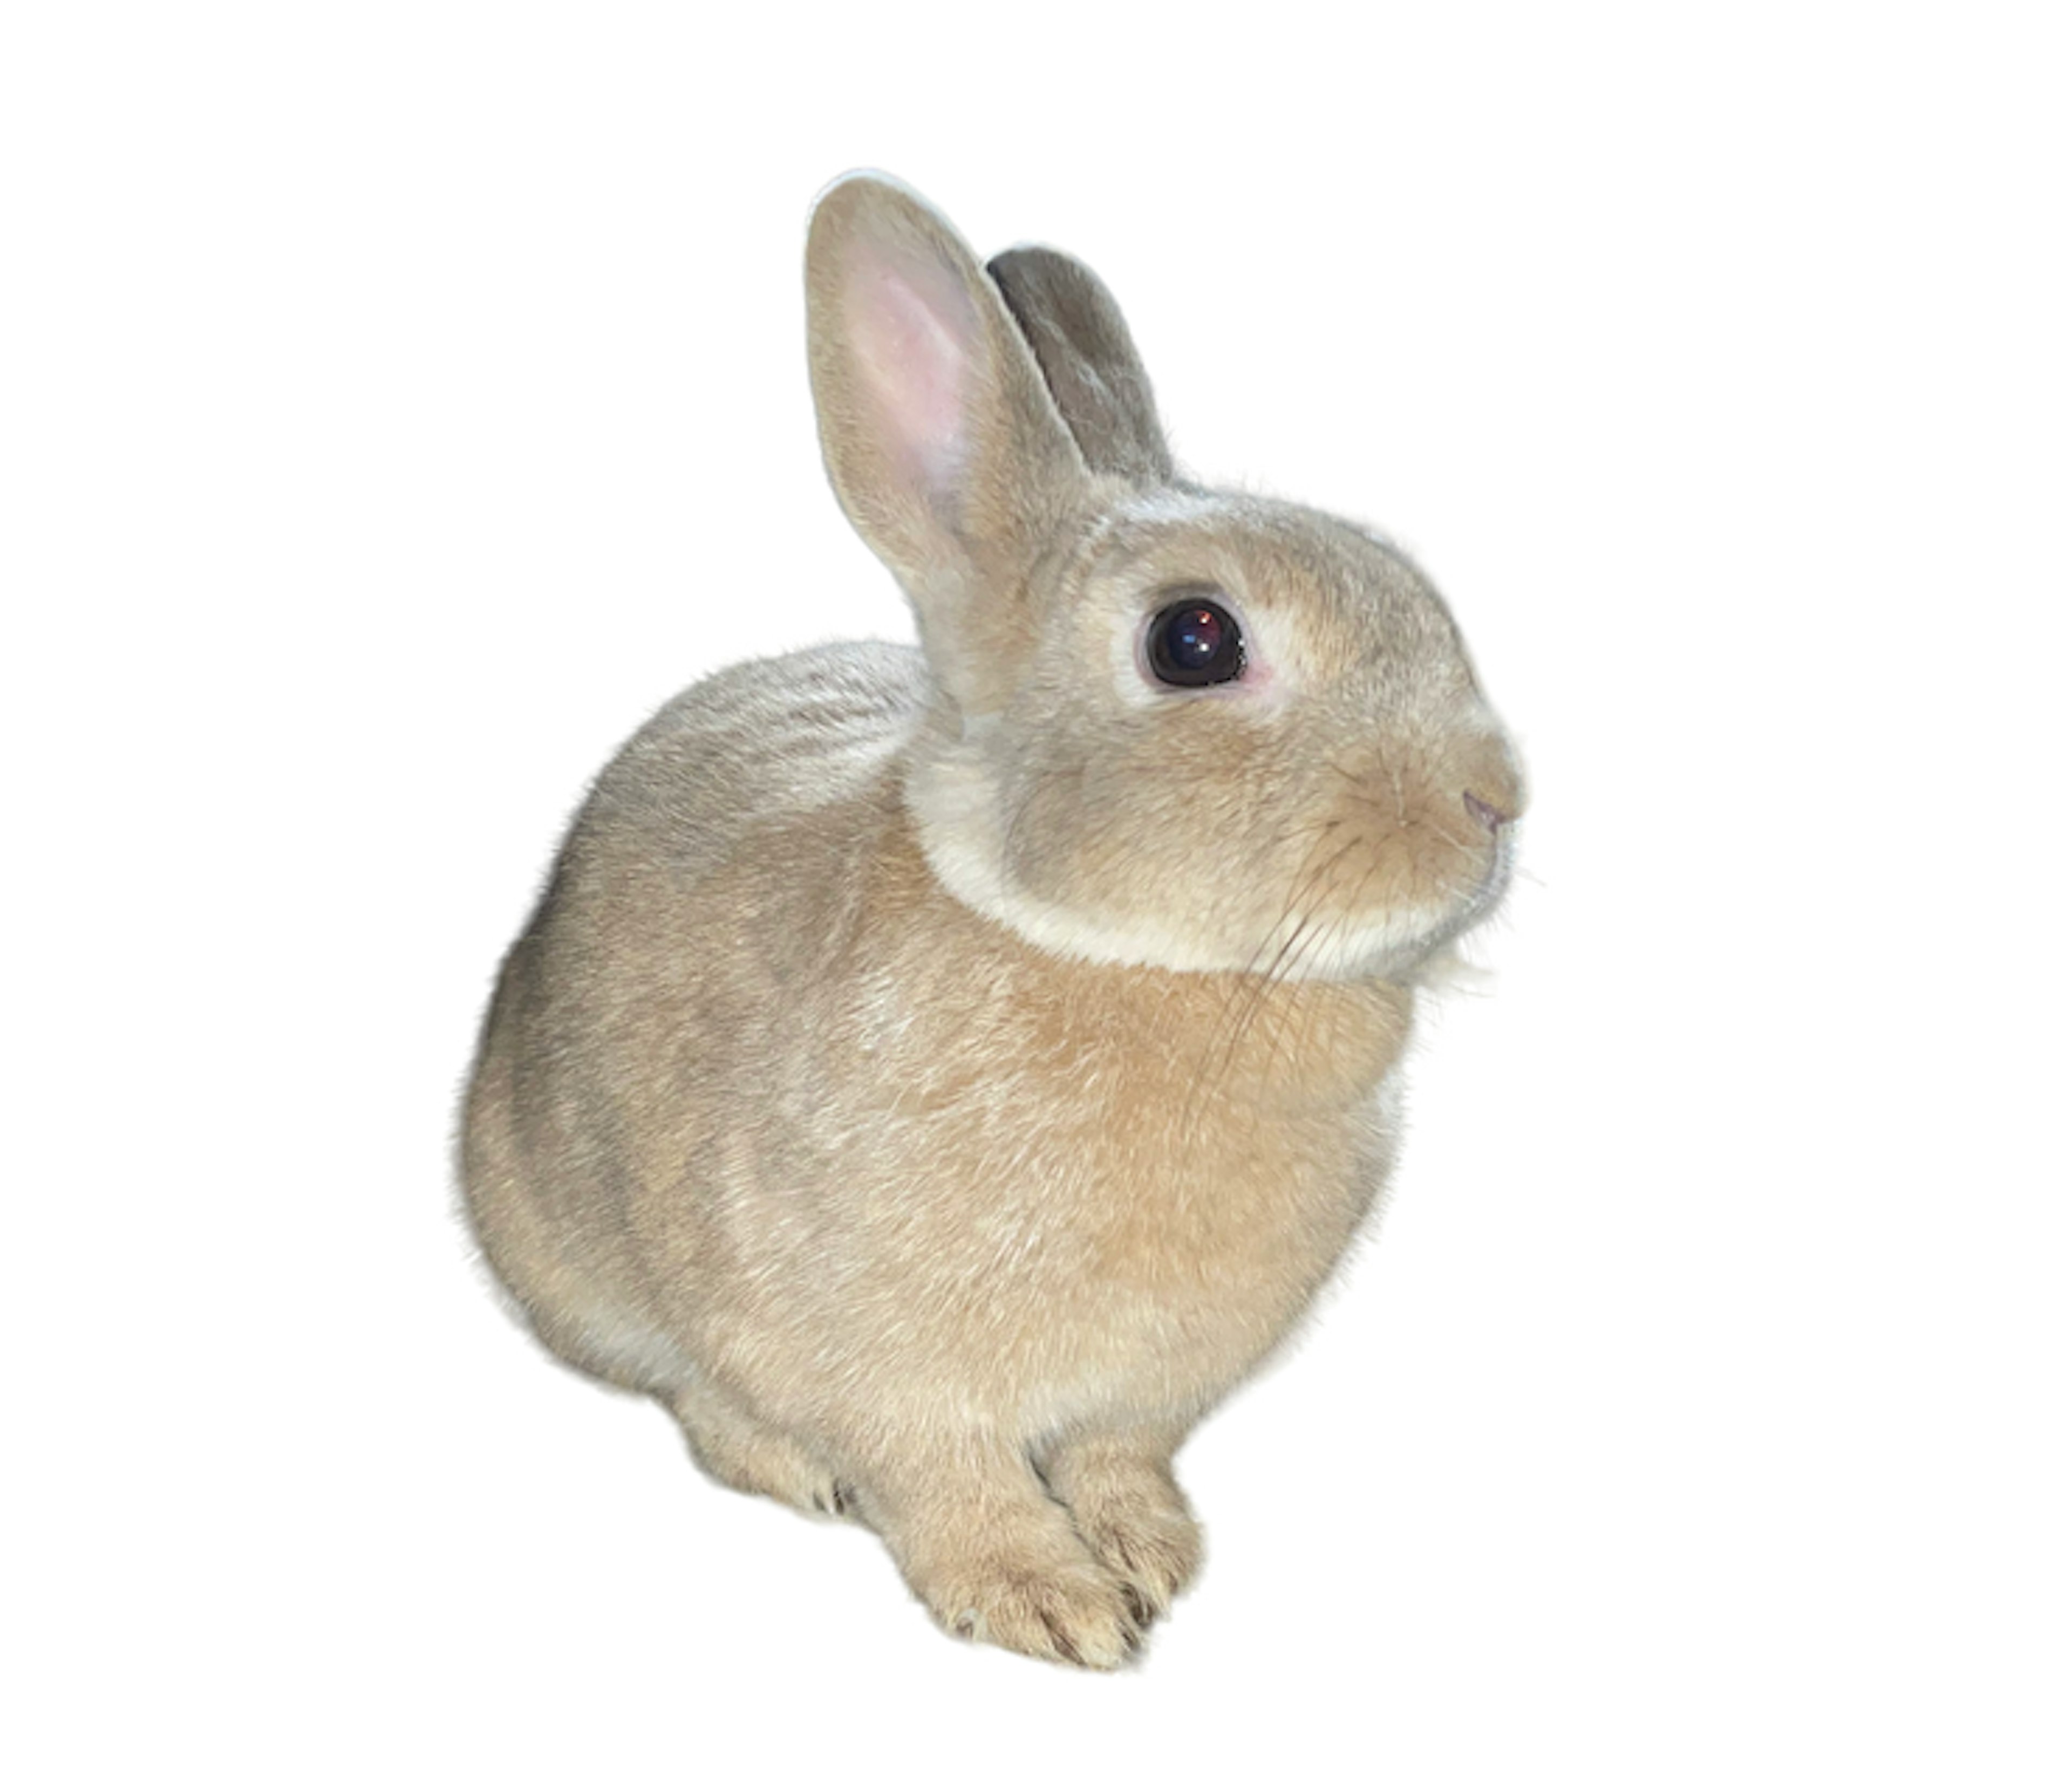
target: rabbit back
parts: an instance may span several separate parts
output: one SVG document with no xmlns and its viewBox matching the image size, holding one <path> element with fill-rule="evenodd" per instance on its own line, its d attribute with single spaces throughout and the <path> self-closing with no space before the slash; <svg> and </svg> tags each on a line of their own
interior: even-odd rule
<svg viewBox="0 0 2072 1777">
<path fill-rule="evenodd" d="M 462 1174 L 467 1209 L 497 1280 L 551 1349 L 579 1367 L 625 1386 L 664 1391 L 697 1367 L 670 1315 L 647 1306 L 680 1281 L 687 1247 L 711 1246 L 677 1233 L 673 1264 L 639 1250 L 638 1199 L 662 1192 L 676 1222 L 695 1225 L 714 1199 L 698 1179 L 698 1156 L 716 1137 L 711 1105 L 749 1036 L 734 1019 L 783 959 L 744 967 L 731 982 L 722 964 L 754 955 L 780 923 L 809 932 L 837 920 L 841 880 L 829 857 L 855 845 L 926 698 L 918 650 L 879 642 L 841 643 L 735 667 L 694 685 L 661 708 L 603 770 L 572 826 L 534 915 L 506 958 L 483 1034 L 464 1115 Z M 763 884 L 739 880 L 750 860 L 789 851 L 798 860 L 774 879 L 821 905 L 786 910 Z"/>
</svg>

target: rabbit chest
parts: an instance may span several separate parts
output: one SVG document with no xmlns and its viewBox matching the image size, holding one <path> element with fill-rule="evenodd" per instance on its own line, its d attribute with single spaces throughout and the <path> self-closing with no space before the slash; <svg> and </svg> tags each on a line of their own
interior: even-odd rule
<svg viewBox="0 0 2072 1777">
<path fill-rule="evenodd" d="M 1390 1081 L 1408 1032 L 1409 994 L 1391 983 L 1287 983 L 1080 962 L 1047 954 L 955 901 L 934 881 L 890 778 L 875 794 L 758 828 L 697 895 L 701 964 L 681 987 L 689 1086 L 673 1098 L 684 1143 L 647 1200 L 652 1236 L 705 1362 L 757 1393 L 820 1387 L 829 1372 L 895 1377 L 980 1410 L 1044 1421 L 1213 1397 L 1258 1362 L 1301 1314 L 1375 1200 L 1394 1145 Z"/>
</svg>

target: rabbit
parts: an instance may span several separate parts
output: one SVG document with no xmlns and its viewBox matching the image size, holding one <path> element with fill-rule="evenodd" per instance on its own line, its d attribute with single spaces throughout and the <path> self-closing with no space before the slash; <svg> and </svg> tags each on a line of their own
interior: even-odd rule
<svg viewBox="0 0 2072 1777">
<path fill-rule="evenodd" d="M 1172 1467 L 1188 1431 L 1288 1338 L 1375 1205 L 1396 1147 L 1399 1077 L 1420 978 L 1504 893 L 1523 802 L 1519 767 L 1438 596 L 1402 554 L 1362 527 L 1280 501 L 1197 487 L 1177 474 L 1135 347 L 1112 297 L 1084 265 L 1044 247 L 980 262 L 942 215 L 899 182 L 861 172 L 837 180 L 812 210 L 806 256 L 809 370 L 825 465 L 840 506 L 911 599 L 919 644 L 840 643 L 722 670 L 665 705 L 598 778 L 495 988 L 467 1095 L 461 1147 L 465 1210 L 491 1268 L 545 1346 L 574 1367 L 664 1403 L 716 1479 L 875 1530 L 933 1619 L 952 1634 L 1089 1668 L 1124 1665 L 1198 1570 L 1202 1537 Z"/>
</svg>

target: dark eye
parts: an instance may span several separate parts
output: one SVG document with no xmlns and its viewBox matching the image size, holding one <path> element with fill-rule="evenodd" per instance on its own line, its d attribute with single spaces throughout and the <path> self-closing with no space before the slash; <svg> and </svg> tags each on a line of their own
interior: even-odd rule
<svg viewBox="0 0 2072 1777">
<path fill-rule="evenodd" d="M 1195 597 L 1167 605 L 1153 619 L 1148 638 L 1148 659 L 1154 675 L 1166 683 L 1184 687 L 1199 687 L 1235 679 L 1242 674 L 1245 663 L 1242 636 L 1237 622 L 1222 606 L 1211 601 Z"/>
</svg>

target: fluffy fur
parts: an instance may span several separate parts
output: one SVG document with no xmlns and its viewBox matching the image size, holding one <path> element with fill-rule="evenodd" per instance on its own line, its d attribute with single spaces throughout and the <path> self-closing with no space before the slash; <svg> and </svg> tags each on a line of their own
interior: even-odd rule
<svg viewBox="0 0 2072 1777">
<path fill-rule="evenodd" d="M 706 1469 L 727 1484 L 868 1522 L 944 1627 L 1029 1654 L 1112 1668 L 1193 1575 L 1201 1541 L 1170 1465 L 1188 1430 L 1286 1336 L 1346 1248 L 1384 1180 L 1416 972 L 1500 896 L 1520 792 L 1511 756 L 1438 598 L 1407 561 L 1359 530 L 1318 514 L 1177 482 L 1141 366 L 1112 300 L 1085 268 L 1045 248 L 1022 248 L 986 268 L 920 199 L 880 176 L 853 175 L 822 195 L 807 252 L 811 364 L 824 455 L 843 507 L 913 601 L 922 646 L 848 644 L 731 668 L 664 708 L 602 774 L 495 993 L 467 1102 L 462 1171 L 483 1248 L 547 1345 L 573 1365 L 668 1404 Z M 1146 670 L 1145 632 L 1176 589 L 1209 587 L 1244 626 L 1248 671 L 1229 685 L 1175 692 Z"/>
</svg>

